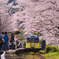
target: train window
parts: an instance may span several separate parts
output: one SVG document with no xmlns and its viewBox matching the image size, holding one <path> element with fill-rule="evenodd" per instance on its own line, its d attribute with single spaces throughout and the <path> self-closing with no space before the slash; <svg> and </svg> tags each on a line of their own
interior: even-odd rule
<svg viewBox="0 0 59 59">
<path fill-rule="evenodd" d="M 27 42 L 29 43 L 30 42 L 30 38 L 27 38 Z"/>
<path fill-rule="evenodd" d="M 39 38 L 35 38 L 35 43 L 38 43 L 39 42 Z"/>
<path fill-rule="evenodd" d="M 31 38 L 31 42 L 34 43 L 35 42 L 35 38 Z"/>
<path fill-rule="evenodd" d="M 34 36 L 30 36 L 30 39 L 33 44 L 35 41 L 35 40 Z"/>
</svg>

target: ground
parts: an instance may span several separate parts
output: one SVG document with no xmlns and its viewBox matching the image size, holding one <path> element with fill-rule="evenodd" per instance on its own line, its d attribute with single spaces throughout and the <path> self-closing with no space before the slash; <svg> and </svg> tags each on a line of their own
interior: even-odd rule
<svg viewBox="0 0 59 59">
<path fill-rule="evenodd" d="M 52 52 L 48 53 L 44 54 L 46 55 L 42 54 L 40 54 L 44 57 L 46 58 L 44 59 L 59 59 L 59 52 Z"/>
<path fill-rule="evenodd" d="M 40 53 L 35 53 L 34 55 L 34 52 L 25 52 L 21 54 L 20 52 L 19 56 L 24 58 L 25 59 L 44 59 L 46 58 L 42 57 Z"/>
<path fill-rule="evenodd" d="M 21 57 L 25 59 L 59 59 L 59 52 L 54 52 L 44 53 L 44 51 L 40 51 L 34 54 L 34 52 L 28 52 L 20 54 L 18 55 Z"/>
</svg>

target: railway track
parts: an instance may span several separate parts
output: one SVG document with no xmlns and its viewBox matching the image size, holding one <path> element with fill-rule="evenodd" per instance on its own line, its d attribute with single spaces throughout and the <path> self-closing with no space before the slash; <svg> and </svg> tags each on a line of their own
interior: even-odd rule
<svg viewBox="0 0 59 59">
<path fill-rule="evenodd" d="M 46 59 L 39 54 L 41 53 L 35 54 L 40 51 L 38 50 L 40 49 L 36 50 L 38 49 L 28 49 L 30 50 L 27 49 L 22 50 L 24 51 L 20 50 L 16 51 L 17 56 L 18 55 L 22 53 L 23 57 L 21 58 L 25 59 Z M 24 52 L 24 56 L 23 54 Z M 31 54 L 31 52 L 32 52 L 32 53 Z M 33 58 L 31 58 L 31 57 L 32 57 Z"/>
</svg>

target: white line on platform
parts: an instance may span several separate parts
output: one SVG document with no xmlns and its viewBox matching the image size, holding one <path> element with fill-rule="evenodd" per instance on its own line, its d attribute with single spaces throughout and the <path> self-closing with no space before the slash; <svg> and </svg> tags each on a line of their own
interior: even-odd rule
<svg viewBox="0 0 59 59">
<path fill-rule="evenodd" d="M 1 59 L 5 59 L 5 52 L 1 55 Z"/>
</svg>

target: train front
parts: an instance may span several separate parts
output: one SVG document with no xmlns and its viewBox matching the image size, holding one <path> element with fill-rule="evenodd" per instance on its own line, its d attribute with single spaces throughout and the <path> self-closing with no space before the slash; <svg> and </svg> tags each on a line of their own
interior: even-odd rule
<svg viewBox="0 0 59 59">
<path fill-rule="evenodd" d="M 40 49 L 41 48 L 41 44 L 39 42 L 39 37 L 35 35 L 29 35 L 31 36 L 27 37 L 26 48 L 33 49 Z"/>
</svg>

